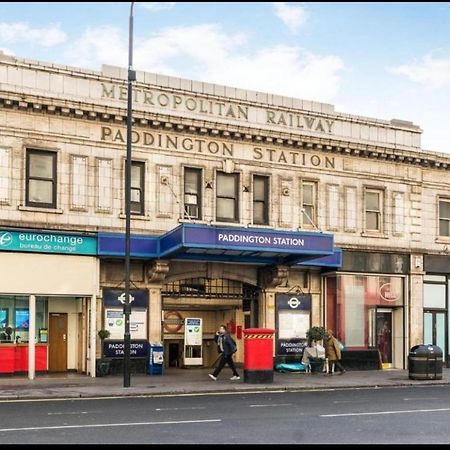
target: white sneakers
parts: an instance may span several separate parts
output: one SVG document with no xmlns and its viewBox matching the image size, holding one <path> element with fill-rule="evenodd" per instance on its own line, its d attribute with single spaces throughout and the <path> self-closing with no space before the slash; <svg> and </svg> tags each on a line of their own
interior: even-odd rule
<svg viewBox="0 0 450 450">
<path fill-rule="evenodd" d="M 236 375 L 238 376 L 235 375 L 230 378 L 230 380 L 240 380 L 240 376 Z M 216 381 L 217 379 L 217 377 L 212 374 L 208 374 L 208 375 L 212 380 Z"/>
</svg>

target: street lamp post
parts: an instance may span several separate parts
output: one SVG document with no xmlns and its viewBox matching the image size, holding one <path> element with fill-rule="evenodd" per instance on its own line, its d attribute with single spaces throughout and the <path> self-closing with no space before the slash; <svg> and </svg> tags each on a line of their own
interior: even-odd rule
<svg viewBox="0 0 450 450">
<path fill-rule="evenodd" d="M 128 84 L 127 121 L 127 146 L 125 176 L 125 211 L 126 219 L 125 242 L 125 292 L 124 315 L 125 324 L 124 339 L 124 387 L 130 387 L 130 315 L 131 311 L 130 296 L 130 240 L 131 218 L 131 170 L 132 122 L 132 82 L 136 80 L 136 73 L 132 68 L 133 46 L 133 10 L 135 2 L 131 2 L 129 22 L 129 45 Z"/>
</svg>

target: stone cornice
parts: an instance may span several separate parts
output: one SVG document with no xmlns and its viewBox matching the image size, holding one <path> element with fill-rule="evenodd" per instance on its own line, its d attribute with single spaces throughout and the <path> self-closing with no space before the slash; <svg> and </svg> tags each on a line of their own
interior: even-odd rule
<svg viewBox="0 0 450 450">
<path fill-rule="evenodd" d="M 259 145 L 293 148 L 299 150 L 303 148 L 323 153 L 339 154 L 344 156 L 386 161 L 442 170 L 450 170 L 450 156 L 439 153 L 399 149 L 391 146 L 373 145 L 362 143 L 348 142 L 335 138 L 324 138 L 307 136 L 297 133 L 272 132 L 268 130 L 245 126 L 229 125 L 212 121 L 175 116 L 167 114 L 149 113 L 141 111 L 133 111 L 133 125 L 142 128 L 158 129 L 162 131 L 183 132 L 216 138 L 236 140 L 253 143 Z M 4 91 L 0 91 L 0 109 L 12 109 L 27 112 L 56 115 L 83 120 L 89 120 L 126 126 L 126 109 L 100 105 L 92 103 L 68 101 L 55 98 L 35 96 Z"/>
</svg>

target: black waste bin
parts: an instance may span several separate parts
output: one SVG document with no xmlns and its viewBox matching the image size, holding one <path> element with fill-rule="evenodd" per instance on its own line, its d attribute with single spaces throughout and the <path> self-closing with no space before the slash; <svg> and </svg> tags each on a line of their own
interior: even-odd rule
<svg viewBox="0 0 450 450">
<path fill-rule="evenodd" d="M 417 345 L 411 348 L 408 359 L 409 373 L 409 379 L 426 380 L 435 380 L 442 379 L 443 361 L 443 353 L 440 347 L 434 345 L 420 344 L 422 345 Z"/>
</svg>

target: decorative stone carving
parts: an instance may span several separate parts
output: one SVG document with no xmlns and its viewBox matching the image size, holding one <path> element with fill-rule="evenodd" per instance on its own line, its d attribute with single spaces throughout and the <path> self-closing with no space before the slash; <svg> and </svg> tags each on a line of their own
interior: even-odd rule
<svg viewBox="0 0 450 450">
<path fill-rule="evenodd" d="M 155 260 L 150 265 L 147 270 L 148 282 L 156 284 L 161 283 L 165 280 L 166 276 L 169 271 L 169 262 L 162 260 Z"/>
<path fill-rule="evenodd" d="M 261 279 L 262 283 L 265 288 L 273 288 L 281 286 L 286 287 L 287 285 L 289 273 L 289 266 L 280 265 L 278 266 L 272 266 L 261 269 Z"/>
</svg>

